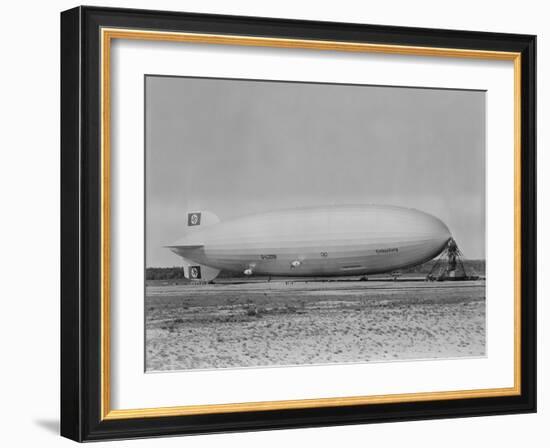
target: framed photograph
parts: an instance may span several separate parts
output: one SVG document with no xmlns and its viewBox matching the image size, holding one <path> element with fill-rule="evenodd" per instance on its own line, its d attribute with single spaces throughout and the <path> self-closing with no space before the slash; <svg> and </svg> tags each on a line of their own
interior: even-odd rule
<svg viewBox="0 0 550 448">
<path fill-rule="evenodd" d="M 536 349 L 535 36 L 89 7 L 79 7 L 61 13 L 61 229 L 62 235 L 61 434 L 78 441 L 536 412 Z"/>
</svg>

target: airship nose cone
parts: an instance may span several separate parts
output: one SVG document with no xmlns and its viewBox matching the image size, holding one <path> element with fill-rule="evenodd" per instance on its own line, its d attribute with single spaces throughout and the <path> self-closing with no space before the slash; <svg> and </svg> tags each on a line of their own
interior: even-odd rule
<svg viewBox="0 0 550 448">
<path fill-rule="evenodd" d="M 430 237 L 434 243 L 443 245 L 447 243 L 452 237 L 451 231 L 445 223 L 438 218 L 431 215 L 425 214 L 426 218 L 424 222 L 425 227 Z"/>
<path fill-rule="evenodd" d="M 451 232 L 445 223 L 438 218 L 430 214 L 417 210 L 410 210 L 409 215 L 403 216 L 402 224 L 407 231 L 411 235 L 412 239 L 417 239 L 423 241 L 429 241 L 434 244 L 440 246 L 445 244 L 451 237 Z"/>
<path fill-rule="evenodd" d="M 435 225 L 434 234 L 435 235 L 439 238 L 446 241 L 451 238 L 451 233 L 447 225 L 437 218 L 433 219 L 437 222 L 433 225 Z"/>
</svg>

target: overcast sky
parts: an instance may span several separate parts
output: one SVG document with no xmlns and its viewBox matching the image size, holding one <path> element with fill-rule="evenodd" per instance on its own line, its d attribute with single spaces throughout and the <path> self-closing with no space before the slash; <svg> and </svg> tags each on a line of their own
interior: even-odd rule
<svg viewBox="0 0 550 448">
<path fill-rule="evenodd" d="M 172 266 L 181 264 L 179 257 L 162 247 L 180 238 L 184 234 L 187 210 L 210 210 L 222 220 L 258 212 L 302 206 L 336 204 L 389 204 L 414 208 L 433 214 L 445 222 L 467 258 L 485 258 L 485 92 L 431 89 L 229 80 L 147 76 L 146 82 L 146 266 Z"/>
</svg>

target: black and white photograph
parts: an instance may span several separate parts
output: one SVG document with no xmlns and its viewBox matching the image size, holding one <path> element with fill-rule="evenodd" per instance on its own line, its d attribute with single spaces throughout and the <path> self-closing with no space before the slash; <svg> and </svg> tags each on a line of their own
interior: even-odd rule
<svg viewBox="0 0 550 448">
<path fill-rule="evenodd" d="M 146 75 L 145 82 L 145 368 L 147 372 L 202 369 L 223 369 L 485 357 L 486 353 L 486 216 L 486 130 L 486 91 L 472 90 Z"/>
<path fill-rule="evenodd" d="M 43 298 L 9 300 L 23 309 L 9 313 L 8 334 L 28 344 L 7 356 L 17 377 L 41 365 L 39 378 L 12 390 L 32 391 L 8 407 L 15 416 L 22 414 L 19 401 L 37 414 L 33 425 L 64 437 L 77 442 L 155 438 L 156 443 L 180 443 L 179 435 L 225 443 L 278 446 L 365 440 L 380 445 L 410 444 L 463 446 L 485 444 L 515 446 L 542 440 L 540 371 L 543 367 L 540 328 L 541 232 L 540 188 L 547 180 L 537 159 L 538 74 L 542 17 L 526 4 L 512 12 L 476 4 L 448 11 L 416 7 L 400 0 L 381 16 L 384 6 L 332 5 L 332 11 L 295 3 L 286 11 L 265 7 L 167 5 L 122 7 L 76 6 L 56 12 L 55 33 L 42 26 L 35 46 L 19 52 L 22 68 L 45 66 L 42 38 L 55 37 L 57 88 L 46 88 L 40 75 L 16 91 L 11 115 L 26 117 L 11 139 L 35 138 L 43 155 L 48 131 L 61 151 L 50 166 L 24 157 L 29 172 L 9 168 L 34 200 L 14 200 L 24 217 L 10 220 L 26 230 L 22 238 L 8 238 L 22 258 L 3 257 L 22 275 L 11 283 L 22 294 L 29 279 L 26 259 L 37 250 L 21 250 L 21 240 L 36 246 L 36 227 L 59 222 L 58 240 L 46 238 L 42 253 L 55 253 L 47 244 L 59 242 L 58 307 Z M 30 182 L 38 171 L 50 178 L 59 175 L 57 220 L 43 219 L 53 200 L 36 200 L 46 182 Z M 37 86 L 60 111 L 59 123 L 35 108 L 41 120 L 28 120 L 29 100 Z M 30 434 L 29 419 L 11 418 L 14 437 Z M 52 271 L 49 262 L 37 274 Z"/>
</svg>

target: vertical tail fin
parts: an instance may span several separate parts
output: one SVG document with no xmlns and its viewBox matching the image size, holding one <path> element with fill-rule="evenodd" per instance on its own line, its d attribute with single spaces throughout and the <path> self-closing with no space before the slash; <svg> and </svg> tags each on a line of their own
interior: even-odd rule
<svg viewBox="0 0 550 448">
<path fill-rule="evenodd" d="M 183 256 L 188 254 L 192 257 L 192 252 L 195 248 L 191 245 L 186 245 L 177 248 L 175 252 L 182 257 L 184 273 L 185 277 L 193 281 L 209 282 L 215 279 L 218 275 L 220 271 L 212 267 L 200 264 Z M 213 213 L 208 211 L 191 211 L 187 213 L 187 219 L 186 223 L 188 231 L 195 229 L 199 229 L 220 222 L 219 218 Z M 192 240 L 192 234 L 189 234 Z"/>
<path fill-rule="evenodd" d="M 188 280 L 203 282 L 209 282 L 215 279 L 218 275 L 220 270 L 197 262 L 193 260 L 205 260 L 204 255 L 204 243 L 201 239 L 201 233 L 197 231 L 206 226 L 212 225 L 221 221 L 214 213 L 206 211 L 191 211 L 187 213 L 186 230 L 186 236 L 171 245 L 166 247 L 181 257 L 184 271 L 184 275 Z"/>
<path fill-rule="evenodd" d="M 212 225 L 220 222 L 219 218 L 213 213 L 208 211 L 192 211 L 187 213 L 187 227 L 189 228 Z"/>
<path fill-rule="evenodd" d="M 217 269 L 204 265 L 202 265 L 191 260 L 182 257 L 184 273 L 185 278 L 190 280 L 195 281 L 209 282 L 215 279 L 218 275 L 220 271 Z"/>
</svg>

